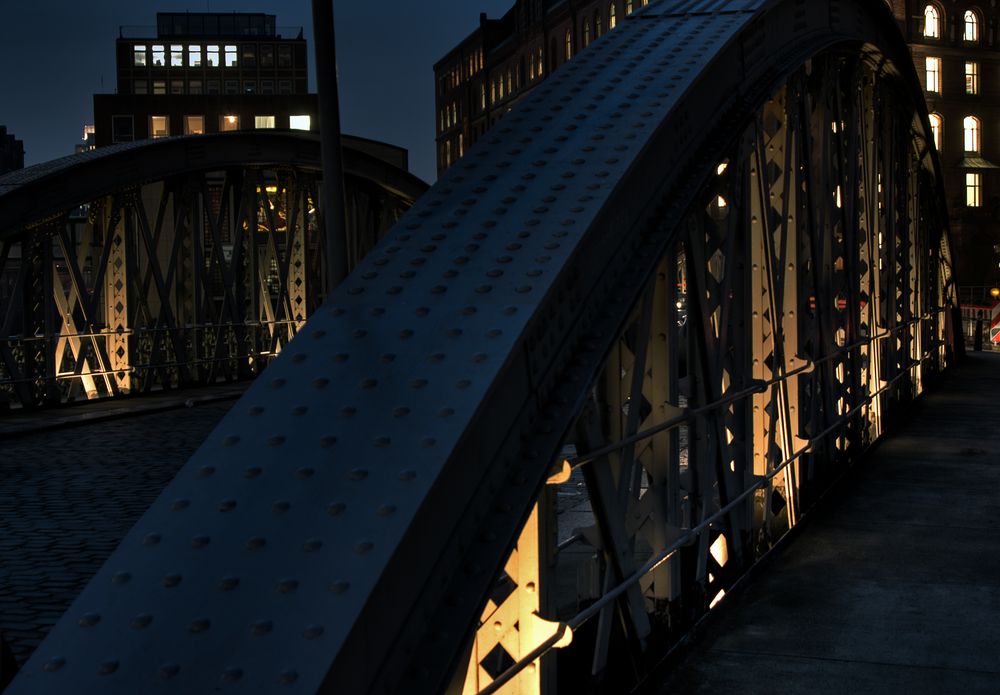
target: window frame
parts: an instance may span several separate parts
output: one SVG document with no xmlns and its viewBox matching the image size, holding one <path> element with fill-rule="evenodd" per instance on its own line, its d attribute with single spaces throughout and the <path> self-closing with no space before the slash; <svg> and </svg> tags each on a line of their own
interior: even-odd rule
<svg viewBox="0 0 1000 695">
<path fill-rule="evenodd" d="M 171 136 L 171 131 L 170 116 L 166 114 L 165 115 L 157 114 L 151 114 L 149 117 L 149 139 L 159 139 Z M 164 130 L 164 134 L 160 135 L 155 134 L 154 124 L 156 119 L 163 119 Z"/>
<path fill-rule="evenodd" d="M 963 130 L 964 152 L 968 154 L 980 154 L 982 151 L 982 121 L 977 117 L 972 115 L 968 115 L 963 118 Z"/>
</svg>

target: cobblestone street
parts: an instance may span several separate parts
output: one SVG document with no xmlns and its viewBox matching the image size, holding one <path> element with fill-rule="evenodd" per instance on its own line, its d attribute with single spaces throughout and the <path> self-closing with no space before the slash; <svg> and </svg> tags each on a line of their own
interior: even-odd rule
<svg viewBox="0 0 1000 695">
<path fill-rule="evenodd" d="M 121 539 L 231 406 L 232 400 L 136 416 L 18 436 L 0 442 L 0 631 L 10 643 L 19 663 L 23 663 Z"/>
</svg>

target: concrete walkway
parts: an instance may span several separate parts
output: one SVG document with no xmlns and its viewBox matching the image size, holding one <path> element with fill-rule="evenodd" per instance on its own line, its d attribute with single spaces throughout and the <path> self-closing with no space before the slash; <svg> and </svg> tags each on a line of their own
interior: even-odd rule
<svg viewBox="0 0 1000 695">
<path fill-rule="evenodd" d="M 877 448 L 840 497 L 825 504 L 792 543 L 783 549 L 696 639 L 685 659 L 675 667 L 659 694 L 672 693 L 880 693 L 1000 693 L 1000 359 L 1000 354 L 972 354 L 966 363 L 953 371 L 945 385 L 927 396 L 901 430 Z"/>
</svg>

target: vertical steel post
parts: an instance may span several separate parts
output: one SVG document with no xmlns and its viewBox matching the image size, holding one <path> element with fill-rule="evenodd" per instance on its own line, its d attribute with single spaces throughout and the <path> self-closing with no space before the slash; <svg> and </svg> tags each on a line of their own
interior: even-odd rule
<svg viewBox="0 0 1000 695">
<path fill-rule="evenodd" d="M 325 242 L 326 268 L 324 294 L 328 295 L 347 275 L 347 252 L 339 103 L 335 41 L 333 0 L 313 0 L 312 5 L 322 157 L 323 176 L 321 186 L 324 207 L 323 214 L 326 238 Z"/>
</svg>

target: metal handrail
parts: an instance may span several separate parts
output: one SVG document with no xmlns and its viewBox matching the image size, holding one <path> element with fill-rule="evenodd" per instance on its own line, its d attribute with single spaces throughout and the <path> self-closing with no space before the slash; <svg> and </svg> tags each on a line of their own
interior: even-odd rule
<svg viewBox="0 0 1000 695">
<path fill-rule="evenodd" d="M 552 650 L 565 636 L 567 630 L 573 632 L 630 589 L 645 576 L 659 567 L 682 548 L 690 543 L 740 505 L 751 495 L 770 483 L 782 472 L 836 430 L 858 415 L 878 397 L 893 387 L 897 381 L 907 376 L 939 347 L 938 343 L 929 350 L 923 353 L 920 360 L 912 363 L 882 387 L 846 412 L 837 422 L 809 440 L 806 445 L 780 464 L 771 472 L 762 476 L 734 499 L 648 560 L 620 583 L 571 619 L 560 622 L 556 632 L 527 655 L 504 671 L 486 687 L 479 691 L 477 695 L 492 695 L 532 663 Z M 939 308 L 929 313 L 888 330 L 882 334 L 868 338 L 862 345 L 883 339 L 908 326 L 930 320 L 947 309 Z M 716 409 L 732 401 L 728 398 L 689 412 L 683 417 L 690 418 L 709 409 Z M 815 362 L 811 367 L 830 357 L 834 352 Z M 790 373 L 779 378 L 775 383 L 794 375 Z M 741 397 L 746 397 L 760 391 L 748 389 L 750 393 Z M 852 346 L 846 346 L 839 351 L 857 349 Z M 622 443 L 618 448 L 622 448 L 629 443 Z"/>
</svg>

